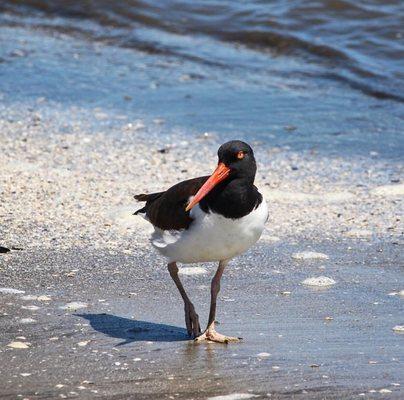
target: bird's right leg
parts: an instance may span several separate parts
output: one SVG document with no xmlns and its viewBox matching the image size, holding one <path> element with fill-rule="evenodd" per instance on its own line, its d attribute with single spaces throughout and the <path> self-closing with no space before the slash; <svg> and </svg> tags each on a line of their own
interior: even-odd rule
<svg viewBox="0 0 404 400">
<path fill-rule="evenodd" d="M 195 338 L 201 333 L 198 314 L 195 311 L 194 306 L 188 297 L 178 275 L 178 268 L 176 262 L 168 263 L 168 270 L 172 279 L 175 283 L 182 297 L 184 302 L 185 314 L 185 321 L 187 330 L 189 335 Z"/>
</svg>

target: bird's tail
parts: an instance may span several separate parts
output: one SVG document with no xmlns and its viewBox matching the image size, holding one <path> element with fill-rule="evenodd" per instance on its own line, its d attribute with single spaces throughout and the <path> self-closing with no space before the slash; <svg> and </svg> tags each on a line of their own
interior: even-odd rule
<svg viewBox="0 0 404 400">
<path fill-rule="evenodd" d="M 134 214 L 135 215 L 142 213 L 146 213 L 147 209 L 148 204 L 149 205 L 155 200 L 161 196 L 164 192 L 157 192 L 159 193 L 145 194 L 140 194 L 134 195 L 134 197 L 137 201 L 146 202 L 146 205 L 142 208 L 136 211 Z"/>
</svg>

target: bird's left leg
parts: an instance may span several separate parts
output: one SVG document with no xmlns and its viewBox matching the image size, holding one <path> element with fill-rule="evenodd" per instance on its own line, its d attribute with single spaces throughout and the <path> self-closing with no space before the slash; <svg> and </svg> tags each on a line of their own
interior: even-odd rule
<svg viewBox="0 0 404 400">
<path fill-rule="evenodd" d="M 190 300 L 179 278 L 178 273 L 178 268 L 176 262 L 168 263 L 168 268 L 170 275 L 175 283 L 182 297 L 184 302 L 185 314 L 185 320 L 188 334 L 191 336 L 196 337 L 201 333 L 198 314 L 195 311 L 194 306 Z"/>
<path fill-rule="evenodd" d="M 211 303 L 210 308 L 209 319 L 207 327 L 204 333 L 197 337 L 195 341 L 199 342 L 206 341 L 211 341 L 221 343 L 238 342 L 241 338 L 225 336 L 215 331 L 215 326 L 216 304 L 217 296 L 220 290 L 220 281 L 223 274 L 225 268 L 228 263 L 228 259 L 223 261 L 220 261 L 217 271 L 212 280 L 211 285 Z"/>
</svg>

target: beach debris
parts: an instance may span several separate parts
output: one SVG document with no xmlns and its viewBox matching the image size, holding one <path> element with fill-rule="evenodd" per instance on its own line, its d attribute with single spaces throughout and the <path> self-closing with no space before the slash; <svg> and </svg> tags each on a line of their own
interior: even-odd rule
<svg viewBox="0 0 404 400">
<path fill-rule="evenodd" d="M 2 246 L 0 246 L 0 253 L 7 253 L 11 251 L 9 248 Z"/>
<path fill-rule="evenodd" d="M 199 275 L 208 273 L 208 272 L 205 268 L 201 267 L 196 267 L 196 266 L 194 267 L 180 267 L 179 270 L 179 274 L 186 275 Z"/>
<path fill-rule="evenodd" d="M 248 393 L 231 393 L 233 394 L 221 395 L 207 398 L 207 400 L 245 400 L 255 398 L 260 396 L 254 394 Z"/>
<path fill-rule="evenodd" d="M 14 342 L 10 342 L 7 346 L 8 347 L 16 349 L 25 349 L 29 348 L 31 344 L 27 342 L 17 341 L 12 341 Z"/>
<path fill-rule="evenodd" d="M 310 364 L 309 366 L 312 368 L 318 368 L 321 366 L 318 364 Z"/>
<path fill-rule="evenodd" d="M 88 307 L 88 304 L 83 302 L 71 302 L 59 307 L 61 309 L 71 311 L 76 311 L 76 310 Z"/>
<path fill-rule="evenodd" d="M 7 294 L 21 294 L 25 293 L 25 291 L 12 288 L 5 287 L 1 287 L 0 289 L 0 293 Z"/>
<path fill-rule="evenodd" d="M 302 281 L 302 284 L 309 286 L 322 287 L 327 287 L 336 284 L 336 281 L 331 278 L 324 276 L 318 276 L 320 277 L 316 277 L 306 278 L 306 279 Z"/>
<path fill-rule="evenodd" d="M 326 316 L 324 319 L 327 321 L 332 321 L 333 319 L 333 317 L 331 316 Z"/>
<path fill-rule="evenodd" d="M 329 256 L 323 253 L 311 251 L 302 251 L 304 252 L 299 252 L 292 254 L 292 258 L 298 260 L 324 260 L 329 259 Z"/>
<path fill-rule="evenodd" d="M 259 358 L 266 358 L 271 356 L 271 354 L 266 352 L 260 352 L 262 353 L 258 353 L 257 356 Z"/>
<path fill-rule="evenodd" d="M 280 294 L 284 296 L 287 296 L 291 294 L 291 292 L 289 291 L 281 291 Z"/>
<path fill-rule="evenodd" d="M 399 333 L 404 333 L 404 325 L 397 325 L 392 328 L 394 332 Z"/>
<path fill-rule="evenodd" d="M 30 373 L 20 373 L 20 375 L 24 377 L 27 377 L 33 374 Z"/>
</svg>

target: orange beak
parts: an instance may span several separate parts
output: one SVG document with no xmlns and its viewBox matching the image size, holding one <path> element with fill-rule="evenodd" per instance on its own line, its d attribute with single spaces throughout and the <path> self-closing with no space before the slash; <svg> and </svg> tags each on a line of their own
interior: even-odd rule
<svg viewBox="0 0 404 400">
<path fill-rule="evenodd" d="M 199 190 L 193 198 L 186 207 L 185 211 L 189 211 L 207 195 L 216 185 L 228 177 L 230 170 L 224 163 L 219 163 L 217 167 L 213 173 Z"/>
</svg>

